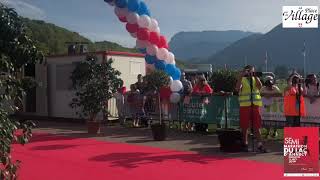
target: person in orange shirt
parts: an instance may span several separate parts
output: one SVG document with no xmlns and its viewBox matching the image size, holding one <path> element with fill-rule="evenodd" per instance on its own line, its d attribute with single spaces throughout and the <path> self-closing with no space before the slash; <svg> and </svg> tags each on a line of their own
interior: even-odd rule
<svg viewBox="0 0 320 180">
<path fill-rule="evenodd" d="M 287 79 L 288 85 L 285 89 L 284 94 L 284 112 L 286 119 L 286 126 L 295 127 L 299 127 L 300 125 L 300 117 L 306 115 L 305 110 L 304 98 L 303 96 L 305 93 L 300 81 L 302 81 L 300 77 L 296 75 L 293 75 Z M 300 113 L 299 111 L 300 108 Z"/>
</svg>

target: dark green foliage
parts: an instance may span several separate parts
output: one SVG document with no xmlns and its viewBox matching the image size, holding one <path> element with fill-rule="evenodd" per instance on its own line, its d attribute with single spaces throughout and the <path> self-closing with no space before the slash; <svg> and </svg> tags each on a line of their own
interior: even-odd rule
<svg viewBox="0 0 320 180">
<path fill-rule="evenodd" d="M 22 77 L 22 68 L 27 64 L 33 64 L 42 60 L 44 56 L 37 49 L 32 40 L 27 35 L 21 19 L 14 10 L 6 7 L 0 3 L 0 70 L 1 74 L 0 79 L 0 89 L 1 93 L 0 98 L 0 171 L 0 179 L 10 180 L 18 178 L 16 174 L 19 167 L 19 161 L 13 161 L 10 154 L 11 150 L 11 144 L 16 141 L 22 144 L 24 144 L 28 142 L 32 135 L 31 129 L 35 125 L 31 122 L 18 123 L 16 120 L 9 118 L 9 113 L 11 113 L 18 109 L 15 105 L 22 102 L 22 97 L 28 89 L 33 87 L 36 85 L 34 80 L 29 78 L 27 79 Z M 18 128 L 22 130 L 17 133 Z"/>
<path fill-rule="evenodd" d="M 118 51 L 137 52 L 137 50 L 132 48 L 126 48 L 116 43 L 111 42 L 107 41 L 97 42 L 93 43 L 88 39 L 82 36 L 76 32 L 72 32 L 64 28 L 39 20 L 30 20 L 24 17 L 23 21 L 26 25 L 28 34 L 32 39 L 36 41 L 37 47 L 41 50 L 47 55 L 66 54 L 67 52 L 67 47 L 66 42 L 84 42 L 89 43 L 88 45 L 89 51 L 93 52 L 94 51 L 102 51 L 109 50 Z"/>
<path fill-rule="evenodd" d="M 100 51 L 110 50 L 117 51 L 134 52 L 138 52 L 138 50 L 134 48 L 127 48 L 120 45 L 119 44 L 107 41 L 102 41 L 100 42 L 95 42 L 93 45 L 93 50 Z"/>
<path fill-rule="evenodd" d="M 170 80 L 170 78 L 164 71 L 160 71 L 156 70 L 154 71 L 150 74 L 145 76 L 146 81 L 147 81 L 149 86 L 156 90 L 158 90 L 162 87 L 169 84 Z"/>
<path fill-rule="evenodd" d="M 232 70 L 228 70 L 222 69 L 224 70 L 218 70 L 214 72 L 213 73 L 209 81 L 209 83 L 216 93 L 217 92 L 223 91 L 226 92 L 236 92 L 235 88 L 237 80 L 238 72 Z"/>
<path fill-rule="evenodd" d="M 78 113 L 83 117 L 90 118 L 88 119 L 94 121 L 97 113 L 102 112 L 105 114 L 107 113 L 107 104 L 108 100 L 112 98 L 114 94 L 121 85 L 122 81 L 119 77 L 120 76 L 120 72 L 111 67 L 114 60 L 110 59 L 104 63 L 99 63 L 97 57 L 89 55 L 87 56 L 85 61 L 78 64 L 72 74 L 71 78 L 73 82 L 73 87 L 76 91 L 76 98 L 74 98 L 70 105 L 73 107 L 79 107 L 82 109 Z"/>
</svg>

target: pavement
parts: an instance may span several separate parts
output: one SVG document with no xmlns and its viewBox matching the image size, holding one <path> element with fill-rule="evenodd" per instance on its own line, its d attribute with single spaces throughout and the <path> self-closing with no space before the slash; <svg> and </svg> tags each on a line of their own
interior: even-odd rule
<svg viewBox="0 0 320 180">
<path fill-rule="evenodd" d="M 283 153 L 282 142 L 278 141 L 270 140 L 264 143 L 266 147 L 270 152 L 268 153 L 243 152 L 239 153 L 228 153 L 220 152 L 218 137 L 216 134 L 205 135 L 196 133 L 182 132 L 176 129 L 169 129 L 167 135 L 167 141 L 154 141 L 152 135 L 151 128 L 136 128 L 124 127 L 118 124 L 108 125 L 103 126 L 100 134 L 96 135 L 91 135 L 87 133 L 87 128 L 85 124 L 71 123 L 57 122 L 47 121 L 33 121 L 37 124 L 37 128 L 34 129 L 34 132 L 42 132 L 68 136 L 76 138 L 92 138 L 103 141 L 110 142 L 115 142 L 132 144 L 144 146 L 148 146 L 181 151 L 190 151 L 205 155 L 220 156 L 224 157 L 235 158 L 265 162 L 280 164 L 283 164 Z"/>
</svg>

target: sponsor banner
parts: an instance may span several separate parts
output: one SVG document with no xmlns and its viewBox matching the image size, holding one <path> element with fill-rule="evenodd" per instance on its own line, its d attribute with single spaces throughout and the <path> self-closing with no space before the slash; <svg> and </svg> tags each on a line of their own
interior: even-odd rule
<svg viewBox="0 0 320 180">
<path fill-rule="evenodd" d="M 319 163 L 318 165 L 319 157 L 319 129 L 315 127 L 298 127 L 294 128 L 285 128 L 284 131 L 284 176 L 319 176 Z"/>
<path fill-rule="evenodd" d="M 180 106 L 180 117 L 183 121 L 203 123 L 213 124 L 217 123 L 223 125 L 225 122 L 226 117 L 229 125 L 237 126 L 239 123 L 239 105 L 237 96 L 223 97 L 225 96 L 218 96 L 204 97 L 192 96 L 188 102 L 189 103 L 182 103 Z M 267 126 L 284 126 L 286 119 L 285 119 L 283 103 L 283 97 L 277 97 L 267 98 L 263 97 L 263 106 L 261 109 L 263 124 Z M 311 102 L 309 98 L 305 98 L 305 107 L 307 116 L 301 117 L 301 121 L 302 125 L 315 124 L 320 124 L 320 97 L 312 101 Z"/>
</svg>

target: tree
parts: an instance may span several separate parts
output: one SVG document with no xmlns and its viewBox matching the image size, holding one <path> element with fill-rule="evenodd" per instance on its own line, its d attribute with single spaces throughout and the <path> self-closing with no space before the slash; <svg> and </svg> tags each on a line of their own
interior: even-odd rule
<svg viewBox="0 0 320 180">
<path fill-rule="evenodd" d="M 148 82 L 148 86 L 153 89 L 158 91 L 160 88 L 170 83 L 170 77 L 163 71 L 156 70 L 150 73 L 150 74 L 145 76 L 146 81 Z"/>
<path fill-rule="evenodd" d="M 288 67 L 284 65 L 279 65 L 281 66 L 277 66 L 274 71 L 275 74 L 277 79 L 286 79 L 289 75 L 289 71 Z"/>
<path fill-rule="evenodd" d="M 107 113 L 107 104 L 108 100 L 112 98 L 114 93 L 115 93 L 122 83 L 122 81 L 119 77 L 121 73 L 112 67 L 113 60 L 111 59 L 105 62 L 99 63 L 97 57 L 93 55 L 88 55 L 85 60 L 85 61 L 78 64 L 75 69 L 72 73 L 71 78 L 73 83 L 73 87 L 76 92 L 76 97 L 72 100 L 71 105 L 73 107 L 80 107 L 81 111 L 77 113 L 84 117 L 89 117 L 89 121 L 96 121 L 96 115 L 100 112 Z"/>
<path fill-rule="evenodd" d="M 236 92 L 236 89 L 235 89 L 237 81 L 238 72 L 233 70 L 229 70 L 221 69 L 221 70 L 214 71 L 209 81 L 209 84 L 213 87 L 216 92 L 222 91 L 229 92 Z"/>
<path fill-rule="evenodd" d="M 20 17 L 18 15 L 13 9 L 6 7 L 0 3 L 0 69 L 1 73 L 0 82 L 0 92 L 1 90 L 0 99 L 0 179 L 10 180 L 17 178 L 17 171 L 19 167 L 19 161 L 13 162 L 10 155 L 11 145 L 15 140 L 22 144 L 27 143 L 32 134 L 31 129 L 34 125 L 32 122 L 28 121 L 20 123 L 13 119 L 8 115 L 18 109 L 17 104 L 21 104 L 23 96 L 28 89 L 33 87 L 36 85 L 34 80 L 29 78 L 23 78 L 22 71 L 23 67 L 27 64 L 34 64 L 41 61 L 43 57 L 42 53 L 38 51 L 33 42 L 27 35 L 23 24 Z M 22 129 L 21 133 L 17 133 L 18 129 Z M 7 102 L 15 102 L 13 106 L 12 104 Z"/>
</svg>

